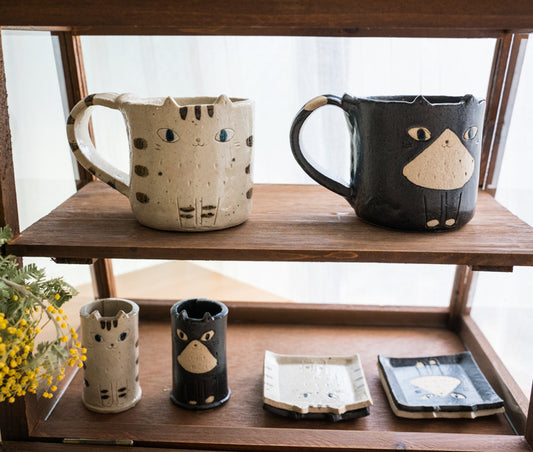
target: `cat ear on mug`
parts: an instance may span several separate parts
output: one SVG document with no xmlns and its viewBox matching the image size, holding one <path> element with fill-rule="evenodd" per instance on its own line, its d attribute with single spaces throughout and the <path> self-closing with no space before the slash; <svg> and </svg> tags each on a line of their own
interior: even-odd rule
<svg viewBox="0 0 533 452">
<path fill-rule="evenodd" d="M 215 104 L 230 105 L 232 104 L 232 102 L 227 95 L 223 94 L 219 96 L 215 102 Z"/>
<path fill-rule="evenodd" d="M 180 107 L 179 105 L 173 97 L 169 96 L 165 99 L 165 100 L 163 104 L 164 107 L 174 107 L 179 109 Z"/>
<path fill-rule="evenodd" d="M 431 105 L 431 104 L 423 95 L 419 95 L 414 99 L 413 104 L 420 104 Z"/>
</svg>

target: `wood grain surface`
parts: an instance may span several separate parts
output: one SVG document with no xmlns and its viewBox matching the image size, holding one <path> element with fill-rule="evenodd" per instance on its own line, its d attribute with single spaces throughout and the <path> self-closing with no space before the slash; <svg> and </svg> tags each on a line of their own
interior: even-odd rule
<svg viewBox="0 0 533 452">
<path fill-rule="evenodd" d="M 254 190 L 254 203 L 251 218 L 240 226 L 220 231 L 193 233 L 157 231 L 140 225 L 134 218 L 127 198 L 100 182 L 93 182 L 84 187 L 70 199 L 6 245 L 9 253 L 24 256 L 44 256 L 64 258 L 119 258 L 215 260 L 329 261 L 457 264 L 491 266 L 533 265 L 533 229 L 501 206 L 488 194 L 480 192 L 476 213 L 472 221 L 459 230 L 440 233 L 405 232 L 378 227 L 361 221 L 344 199 L 317 185 L 255 185 Z"/>
<path fill-rule="evenodd" d="M 82 372 L 78 373 L 48 420 L 40 423 L 30 434 L 36 438 L 96 438 L 112 440 L 132 440 L 141 444 L 178 444 L 184 447 L 234 446 L 311 447 L 315 446 L 344 447 L 353 446 L 358 438 L 365 444 L 388 446 L 404 441 L 404 433 L 419 445 L 423 443 L 457 446 L 461 441 L 464 445 L 474 442 L 467 436 L 475 433 L 477 448 L 468 450 L 491 450 L 496 444 L 520 444 L 503 415 L 496 415 L 474 420 L 412 420 L 397 418 L 392 413 L 380 382 L 377 367 L 377 354 L 381 353 L 387 356 L 423 356 L 455 353 L 464 350 L 462 343 L 454 333 L 442 328 L 428 328 L 319 326 L 272 324 L 229 324 L 227 340 L 228 379 L 232 394 L 229 402 L 220 408 L 204 411 L 188 411 L 174 406 L 168 397 L 172 385 L 170 323 L 147 321 L 140 324 L 141 383 L 143 394 L 141 402 L 131 410 L 113 415 L 91 413 L 81 404 Z M 344 422 L 332 423 L 324 421 L 292 421 L 262 410 L 262 369 L 265 350 L 288 354 L 331 355 L 349 355 L 359 352 L 374 404 L 368 417 Z M 462 441 L 452 436 L 433 437 L 436 433 L 467 434 Z"/>
<path fill-rule="evenodd" d="M 37 0 L 19 0 L 0 2 L 0 25 L 55 29 L 67 29 L 79 34 L 199 34 L 300 35 L 367 36 L 496 36 L 504 31 L 533 32 L 533 4 L 528 0 L 501 1 L 473 0 L 466 2 L 459 0 L 413 0 L 398 2 L 383 0 L 366 1 L 362 0 L 271 0 L 237 1 L 195 0 L 187 2 L 177 2 L 169 0 L 135 1 L 128 0 L 77 2 L 70 0 L 53 0 L 45 2 Z"/>
</svg>

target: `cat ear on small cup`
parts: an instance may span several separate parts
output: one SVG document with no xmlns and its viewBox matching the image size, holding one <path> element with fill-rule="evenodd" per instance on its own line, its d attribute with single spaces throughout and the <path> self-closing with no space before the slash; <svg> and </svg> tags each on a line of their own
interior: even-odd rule
<svg viewBox="0 0 533 452">
<path fill-rule="evenodd" d="M 208 312 L 206 312 L 203 317 L 202 320 L 204 322 L 212 322 L 213 320 L 213 319 L 212 315 Z"/>
<path fill-rule="evenodd" d="M 184 310 L 180 311 L 177 317 L 179 320 L 184 321 L 188 320 L 189 319 L 188 314 L 186 310 L 187 309 L 182 309 Z"/>
<path fill-rule="evenodd" d="M 117 318 L 118 320 L 123 319 L 127 319 L 128 317 L 128 316 L 123 310 L 119 310 L 118 315 L 117 313 Z"/>
<path fill-rule="evenodd" d="M 92 311 L 88 317 L 89 319 L 98 321 L 101 317 L 101 315 L 98 309 Z"/>
</svg>

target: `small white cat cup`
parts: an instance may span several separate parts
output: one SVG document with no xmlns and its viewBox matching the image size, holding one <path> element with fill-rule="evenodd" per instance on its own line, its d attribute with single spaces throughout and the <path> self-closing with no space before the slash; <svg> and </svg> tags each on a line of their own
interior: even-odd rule
<svg viewBox="0 0 533 452">
<path fill-rule="evenodd" d="M 129 198 L 134 215 L 141 224 L 157 229 L 177 231 L 201 231 L 223 229 L 243 223 L 250 215 L 253 183 L 251 173 L 253 138 L 253 101 L 245 99 L 228 98 L 224 95 L 217 97 L 175 98 L 171 97 L 142 99 L 130 94 L 101 93 L 88 96 L 73 108 L 67 122 L 67 132 L 70 146 L 76 158 L 88 171 Z M 93 107 L 97 105 L 120 110 L 126 120 L 130 151 L 130 170 L 128 174 L 111 165 L 96 151 L 89 134 L 88 124 Z"/>
<path fill-rule="evenodd" d="M 82 397 L 83 403 L 89 410 L 102 413 L 115 413 L 124 411 L 135 406 L 140 399 L 142 393 L 139 381 L 139 343 L 138 326 L 139 308 L 137 304 L 129 300 L 109 298 L 97 300 L 84 305 L 80 310 L 82 345 L 87 349 L 87 358 L 84 364 L 84 383 Z"/>
</svg>

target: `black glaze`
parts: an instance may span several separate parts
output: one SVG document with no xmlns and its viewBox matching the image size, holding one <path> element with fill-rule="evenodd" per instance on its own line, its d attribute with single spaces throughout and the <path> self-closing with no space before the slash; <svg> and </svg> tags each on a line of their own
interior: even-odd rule
<svg viewBox="0 0 533 452">
<path fill-rule="evenodd" d="M 226 334 L 228 309 L 224 304 L 217 301 L 204 299 L 187 299 L 174 304 L 171 310 L 173 378 L 173 386 L 170 398 L 176 405 L 193 410 L 202 410 L 216 407 L 226 402 L 230 396 L 227 379 L 226 342 Z M 205 358 L 215 366 L 208 365 L 208 369 L 196 369 L 192 367 Z M 179 360 L 187 355 L 188 361 Z M 187 364 L 191 359 L 195 362 L 191 365 Z M 190 401 L 197 402 L 191 405 Z"/>
<path fill-rule="evenodd" d="M 382 384 L 386 384 L 391 395 L 393 403 L 399 410 L 413 412 L 437 412 L 480 411 L 504 407 L 504 401 L 496 394 L 475 362 L 470 352 L 463 352 L 453 355 L 413 358 L 390 358 L 378 355 L 378 364 L 385 381 L 382 380 Z M 450 393 L 443 396 L 432 394 L 430 398 L 424 399 L 424 389 L 418 387 L 411 383 L 415 378 L 420 378 L 426 376 L 447 376 L 456 378 L 462 382 Z M 452 397 L 452 394 L 460 394 L 461 398 Z"/>
<path fill-rule="evenodd" d="M 341 98 L 330 95 L 323 96 L 329 105 L 334 105 L 344 110 L 350 132 L 351 144 L 351 175 L 350 186 L 346 186 L 326 176 L 311 165 L 300 148 L 300 131 L 304 122 L 316 108 L 309 110 L 302 108 L 294 120 L 290 134 L 291 148 L 296 160 L 308 175 L 321 185 L 346 198 L 361 219 L 374 224 L 407 230 L 448 230 L 463 226 L 473 217 L 478 188 L 481 146 L 485 102 L 468 95 L 461 97 L 433 96 L 398 96 L 358 98 L 346 94 Z M 466 183 L 460 187 L 451 189 L 429 188 L 415 184 L 403 174 L 404 168 L 440 138 L 447 129 L 453 132 L 474 160 L 474 171 Z M 422 130 L 414 130 L 412 136 L 407 132 L 413 128 L 425 128 L 431 135 Z M 475 135 L 468 129 L 473 126 L 478 127 Z"/>
<path fill-rule="evenodd" d="M 283 409 L 266 404 L 262 404 L 265 410 L 277 415 L 297 420 L 308 419 L 327 420 L 331 422 L 336 422 L 346 420 L 354 419 L 367 416 L 370 414 L 370 408 L 368 407 L 347 411 L 342 414 L 328 413 L 301 413 Z"/>
</svg>

